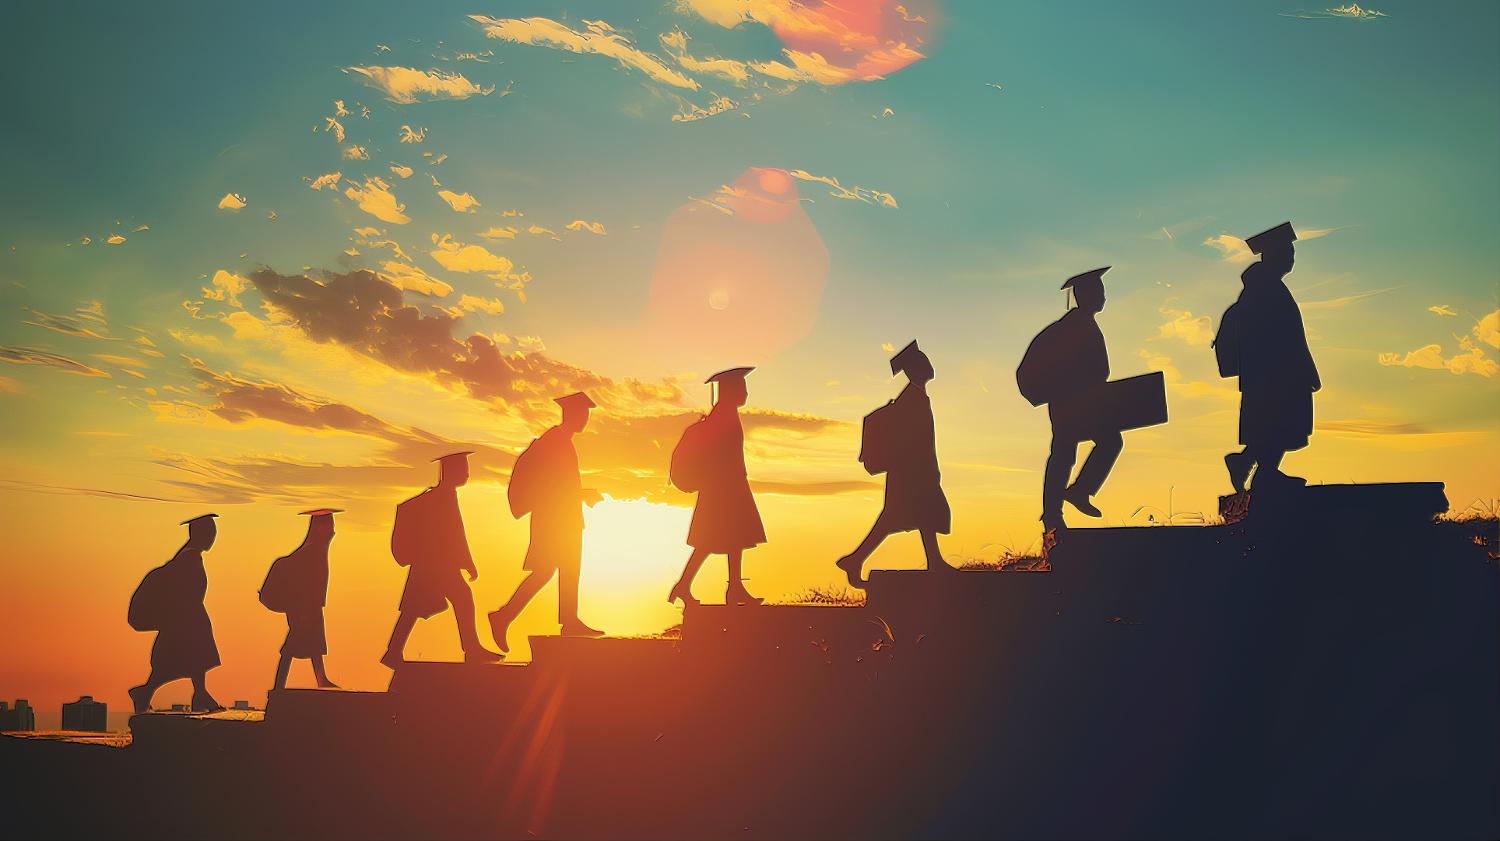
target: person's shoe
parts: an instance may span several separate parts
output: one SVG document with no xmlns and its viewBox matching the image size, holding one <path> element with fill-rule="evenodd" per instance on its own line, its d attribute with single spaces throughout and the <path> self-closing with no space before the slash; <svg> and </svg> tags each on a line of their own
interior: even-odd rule
<svg viewBox="0 0 1500 841">
<path fill-rule="evenodd" d="M 1063 517 L 1062 512 L 1059 510 L 1046 512 L 1039 518 L 1043 525 L 1044 533 L 1049 532 L 1059 532 L 1066 529 L 1066 524 Z"/>
<path fill-rule="evenodd" d="M 561 636 L 580 637 L 603 637 L 605 633 L 589 626 L 580 620 L 576 619 L 562 624 L 560 632 Z"/>
<path fill-rule="evenodd" d="M 733 583 L 728 588 L 726 594 L 726 605 L 753 606 L 763 604 L 764 598 L 755 597 L 746 590 L 742 583 Z"/>
<path fill-rule="evenodd" d="M 128 690 L 128 694 L 131 700 L 136 714 L 142 714 L 150 711 L 151 694 L 147 686 L 141 685 Z"/>
<path fill-rule="evenodd" d="M 1087 516 L 1094 518 L 1102 518 L 1102 512 L 1090 501 L 1089 496 L 1070 487 L 1062 495 L 1062 499 L 1070 504 L 1076 509 Z"/>
<path fill-rule="evenodd" d="M 326 678 L 317 682 L 317 687 L 320 689 L 340 689 L 339 685 Z"/>
<path fill-rule="evenodd" d="M 929 561 L 926 570 L 930 574 L 940 576 L 959 572 L 958 569 L 943 560 L 936 563 Z"/>
<path fill-rule="evenodd" d="M 675 585 L 669 594 L 667 600 L 670 604 L 679 600 L 683 602 L 684 610 L 690 605 L 696 606 L 700 602 L 692 595 L 690 583 L 680 583 Z"/>
<path fill-rule="evenodd" d="M 1306 479 L 1302 477 L 1292 476 L 1277 470 L 1271 471 L 1257 471 L 1254 480 L 1254 487 L 1259 489 L 1276 491 L 1302 487 L 1306 486 Z"/>
<path fill-rule="evenodd" d="M 509 653 L 509 647 L 507 638 L 509 625 L 517 618 L 517 614 L 504 607 L 487 614 L 495 643 L 502 653 Z"/>
<path fill-rule="evenodd" d="M 191 700 L 191 709 L 195 712 L 204 712 L 213 713 L 223 711 L 225 708 L 221 705 L 209 694 L 205 693 L 195 693 Z"/>
<path fill-rule="evenodd" d="M 862 589 L 866 586 L 862 574 L 863 561 L 857 561 L 851 556 L 845 556 L 836 561 L 836 566 L 846 574 L 849 586 L 854 589 Z"/>
<path fill-rule="evenodd" d="M 393 671 L 397 670 L 406 663 L 402 652 L 392 650 L 388 650 L 380 660 L 380 664 Z"/>
<path fill-rule="evenodd" d="M 1254 463 L 1247 454 L 1241 452 L 1225 454 L 1224 461 L 1232 485 L 1236 493 L 1241 493 L 1245 491 L 1247 481 Z"/>
<path fill-rule="evenodd" d="M 464 662 L 467 664 L 491 664 L 499 662 L 505 659 L 503 655 L 480 646 L 475 649 L 464 653 Z"/>
</svg>

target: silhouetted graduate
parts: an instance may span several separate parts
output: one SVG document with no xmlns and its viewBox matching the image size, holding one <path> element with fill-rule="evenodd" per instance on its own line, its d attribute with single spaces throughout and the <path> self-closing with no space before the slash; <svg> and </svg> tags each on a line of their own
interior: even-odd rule
<svg viewBox="0 0 1500 841">
<path fill-rule="evenodd" d="M 952 511 L 941 487 L 935 443 L 935 425 L 926 385 L 936 375 L 929 359 L 913 340 L 890 360 L 892 374 L 905 373 L 909 382 L 896 398 L 865 417 L 860 460 L 871 474 L 887 472 L 884 507 L 860 546 L 837 562 L 854 588 L 863 587 L 862 565 L 886 537 L 894 533 L 915 530 L 920 534 L 929 572 L 952 571 L 940 554 L 936 535 L 950 533 Z"/>
<path fill-rule="evenodd" d="M 583 525 L 582 504 L 594 505 L 600 498 L 597 492 L 583 488 L 574 436 L 585 428 L 595 403 L 585 394 L 577 393 L 556 399 L 562 410 L 561 422 L 535 439 L 517 459 L 507 492 L 512 514 L 518 518 L 530 514 L 530 544 L 522 567 L 528 572 L 506 605 L 488 615 L 495 641 L 502 651 L 508 651 L 508 627 L 555 573 L 558 579 L 558 616 L 563 636 L 599 636 L 603 633 L 587 625 L 577 616 Z"/>
<path fill-rule="evenodd" d="M 1104 308 L 1105 296 L 1102 278 L 1109 266 L 1070 277 L 1060 288 L 1071 291 L 1076 305 L 1040 333 L 1029 346 L 1016 374 L 1021 392 L 1034 405 L 1048 403 L 1053 436 L 1044 476 L 1042 521 L 1046 530 L 1063 527 L 1062 504 L 1065 500 L 1090 518 L 1102 515 L 1089 499 L 1098 492 L 1124 446 L 1120 429 L 1102 421 L 1098 391 L 1109 378 L 1110 368 L 1104 338 L 1095 317 Z M 1068 481 L 1077 458 L 1077 446 L 1087 440 L 1095 444 L 1071 486 Z"/>
<path fill-rule="evenodd" d="M 157 630 L 150 657 L 151 671 L 145 683 L 128 691 L 136 713 L 148 712 L 155 692 L 160 686 L 177 679 L 188 678 L 193 684 L 192 709 L 200 711 L 217 711 L 223 709 L 206 689 L 206 672 L 221 663 L 210 619 L 203 603 L 207 585 L 203 554 L 214 544 L 216 533 L 215 514 L 206 514 L 182 522 L 188 527 L 188 539 L 171 560 L 146 575 L 132 596 L 129 608 L 129 624 L 138 631 Z"/>
<path fill-rule="evenodd" d="M 439 457 L 440 473 L 438 484 L 398 506 L 392 537 L 392 552 L 398 564 L 411 567 L 400 604 L 400 613 L 382 663 L 393 669 L 403 662 L 403 650 L 417 619 L 436 615 L 452 605 L 466 663 L 493 663 L 502 656 L 483 647 L 478 638 L 473 594 L 463 576 L 466 572 L 470 581 L 477 579 L 477 570 L 469 550 L 456 491 L 469 480 L 468 457 L 470 450 Z"/>
<path fill-rule="evenodd" d="M 686 542 L 693 548 L 682 575 L 669 594 L 668 601 L 695 602 L 690 586 L 709 554 L 726 554 L 728 566 L 727 604 L 760 604 L 763 600 L 751 595 L 744 587 L 742 577 L 742 552 L 766 541 L 765 531 L 748 482 L 744 453 L 744 432 L 737 410 L 747 402 L 746 376 L 754 368 L 744 367 L 722 371 L 705 381 L 717 385 L 717 398 L 708 416 L 687 428 L 672 455 L 671 480 L 681 490 L 699 493 Z"/>
<path fill-rule="evenodd" d="M 1280 463 L 1286 452 L 1306 447 L 1313 428 L 1312 394 L 1321 388 L 1320 378 L 1310 352 L 1300 311 L 1283 279 L 1294 267 L 1296 233 L 1289 221 L 1246 239 L 1246 244 L 1262 259 L 1246 268 L 1241 276 L 1243 288 L 1238 300 L 1224 314 L 1214 344 L 1221 377 L 1238 377 L 1242 396 L 1239 439 L 1245 450 L 1225 456 L 1225 461 L 1234 490 L 1242 492 L 1253 468 L 1257 487 L 1277 482 L 1301 483 L 1306 481 L 1280 472 Z"/>
<path fill-rule="evenodd" d="M 285 688 L 291 662 L 295 657 L 310 660 L 318 688 L 338 688 L 326 675 L 323 658 L 327 651 L 324 617 L 329 577 L 329 547 L 335 533 L 333 518 L 342 509 L 320 508 L 299 513 L 309 517 L 308 531 L 302 543 L 293 552 L 274 561 L 259 592 L 260 602 L 269 609 L 286 615 L 288 632 L 282 647 L 273 685 L 276 690 Z"/>
</svg>

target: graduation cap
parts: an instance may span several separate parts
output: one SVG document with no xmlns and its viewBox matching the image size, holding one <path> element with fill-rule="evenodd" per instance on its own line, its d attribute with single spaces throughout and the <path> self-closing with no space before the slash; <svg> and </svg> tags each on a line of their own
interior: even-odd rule
<svg viewBox="0 0 1500 841">
<path fill-rule="evenodd" d="M 725 370 L 712 375 L 705 380 L 706 384 L 711 384 L 711 392 L 714 386 L 720 386 L 724 384 L 737 382 L 743 387 L 745 376 L 754 370 L 754 366 L 745 366 Z M 712 399 L 717 403 L 717 395 Z"/>
<path fill-rule="evenodd" d="M 454 459 L 465 458 L 475 451 L 460 451 L 436 457 L 431 461 L 441 463 Z"/>
<path fill-rule="evenodd" d="M 1277 251 L 1290 248 L 1297 239 L 1296 232 L 1289 221 L 1249 237 L 1245 241 L 1251 252 L 1255 254 L 1263 254 L 1269 251 Z"/>
<path fill-rule="evenodd" d="M 207 513 L 190 518 L 179 523 L 179 525 L 188 525 L 190 526 L 195 523 L 206 520 L 211 520 L 218 517 L 219 515 L 212 513 Z"/>
<path fill-rule="evenodd" d="M 1111 267 L 1107 266 L 1078 274 L 1066 280 L 1060 288 L 1064 290 L 1094 284 L 1102 286 L 1102 277 Z"/>
<path fill-rule="evenodd" d="M 728 369 L 715 374 L 706 379 L 704 383 L 721 384 L 727 381 L 739 380 L 743 381 L 746 375 L 754 370 L 754 366 L 747 366 Z"/>
<path fill-rule="evenodd" d="M 597 404 L 586 394 L 582 392 L 574 393 L 553 399 L 565 412 L 571 409 L 575 410 L 580 409 L 589 409 L 594 408 Z"/>
<path fill-rule="evenodd" d="M 342 513 L 344 509 L 328 508 L 319 508 L 300 512 L 299 515 L 312 517 L 329 516 L 338 513 Z"/>
<path fill-rule="evenodd" d="M 913 340 L 904 347 L 890 359 L 890 365 L 893 377 L 896 373 L 908 372 L 912 364 L 920 360 L 926 360 L 926 356 L 919 348 L 916 340 Z"/>
</svg>

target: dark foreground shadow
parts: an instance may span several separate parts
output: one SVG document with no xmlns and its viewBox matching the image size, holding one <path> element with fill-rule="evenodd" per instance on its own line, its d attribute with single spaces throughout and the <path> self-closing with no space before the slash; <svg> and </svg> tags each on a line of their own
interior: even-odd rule
<svg viewBox="0 0 1500 841">
<path fill-rule="evenodd" d="M 514 838 L 1476 838 L 1500 835 L 1500 622 L 1493 521 L 1479 528 L 1392 516 L 1356 493 L 1342 518 L 1286 529 L 1252 518 L 1233 526 L 1075 530 L 1052 554 L 1050 572 L 874 572 L 862 607 L 689 607 L 679 639 L 538 638 L 532 665 L 406 664 L 387 693 L 279 691 L 262 723 L 138 716 L 135 744 L 122 750 L 0 739 L 0 764 L 12 803 L 2 834 L 99 837 Z M 79 790 L 89 793 L 89 809 L 63 808 Z"/>
</svg>

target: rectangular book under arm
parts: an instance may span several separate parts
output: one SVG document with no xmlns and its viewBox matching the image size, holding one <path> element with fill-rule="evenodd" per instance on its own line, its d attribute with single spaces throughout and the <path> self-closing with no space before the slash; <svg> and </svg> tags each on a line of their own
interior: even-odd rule
<svg viewBox="0 0 1500 841">
<path fill-rule="evenodd" d="M 1160 371 L 1107 382 L 1101 389 L 1100 411 L 1109 422 L 1109 427 L 1121 431 L 1163 424 L 1168 420 L 1164 378 Z"/>
</svg>

